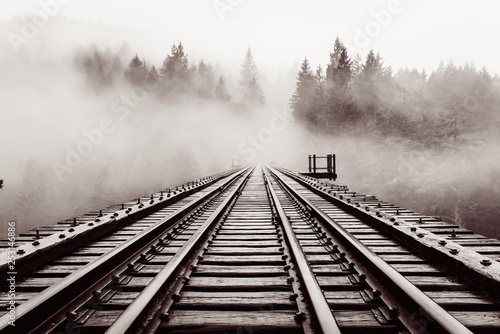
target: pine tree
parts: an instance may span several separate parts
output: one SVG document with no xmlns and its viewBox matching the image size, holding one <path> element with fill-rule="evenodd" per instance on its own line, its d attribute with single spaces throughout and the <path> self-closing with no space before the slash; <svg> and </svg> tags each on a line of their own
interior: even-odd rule
<svg viewBox="0 0 500 334">
<path fill-rule="evenodd" d="M 130 62 L 125 73 L 125 77 L 130 84 L 136 85 L 140 85 L 144 84 L 148 76 L 148 71 L 146 67 L 145 61 L 141 60 L 136 53 L 136 55 Z"/>
<path fill-rule="evenodd" d="M 352 130 L 359 119 L 359 110 L 357 109 L 350 91 L 350 85 L 352 77 L 352 71 L 351 66 L 352 62 L 349 57 L 346 48 L 337 36 L 334 47 L 334 52 L 330 54 L 330 63 L 328 64 L 326 76 L 327 102 L 326 107 L 328 111 L 324 116 L 324 122 L 328 124 L 328 128 L 334 129 L 338 132 L 344 132 Z"/>
<path fill-rule="evenodd" d="M 374 51 L 370 50 L 367 56 L 366 61 L 362 68 L 362 74 L 366 80 L 373 81 L 377 76 L 381 74 L 382 66 L 381 62 L 381 58 L 379 54 L 375 55 Z"/>
<path fill-rule="evenodd" d="M 376 114 L 381 108 L 384 109 L 381 100 L 381 86 L 384 74 L 382 66 L 382 61 L 380 55 L 375 55 L 374 51 L 370 49 L 365 62 L 362 66 L 361 72 L 355 79 L 355 88 L 354 93 L 356 97 L 358 108 L 361 108 L 360 113 L 364 119 L 364 124 L 370 131 L 376 127 Z M 389 88 L 387 84 L 385 89 Z"/>
<path fill-rule="evenodd" d="M 159 75 L 154 65 L 153 65 L 149 71 L 148 70 L 147 78 L 147 82 L 149 86 L 153 86 L 159 82 Z"/>
<path fill-rule="evenodd" d="M 219 78 L 219 80 L 217 86 L 215 90 L 215 95 L 217 99 L 224 101 L 230 101 L 231 99 L 231 97 L 228 93 L 225 85 L 225 81 L 221 75 Z"/>
<path fill-rule="evenodd" d="M 346 89 L 352 77 L 351 65 L 351 61 L 348 55 L 345 47 L 343 47 L 337 62 L 337 66 L 331 68 L 332 80 L 336 88 Z"/>
<path fill-rule="evenodd" d="M 321 65 L 319 65 L 316 70 L 314 77 L 315 85 L 311 106 L 310 113 L 310 124 L 318 128 L 318 127 L 323 129 L 324 125 L 321 120 L 324 118 L 325 112 L 325 78 Z"/>
<path fill-rule="evenodd" d="M 213 68 L 210 63 L 206 64 L 203 60 L 200 60 L 197 69 L 199 80 L 199 86 L 198 91 L 200 96 L 206 97 L 213 96 L 214 86 L 215 85 L 214 78 Z"/>
<path fill-rule="evenodd" d="M 179 79 L 183 80 L 187 79 L 188 75 L 188 59 L 185 53 L 181 41 L 177 46 L 173 43 L 171 50 L 171 54 L 166 57 L 160 70 L 160 74 L 162 78 L 167 79 Z"/>
<path fill-rule="evenodd" d="M 185 53 L 181 42 L 176 47 L 175 43 L 172 45 L 171 54 L 166 57 L 160 70 L 160 77 L 163 89 L 163 92 L 182 92 L 187 91 L 189 82 L 190 74 L 192 71 L 188 64 L 188 59 Z"/>
<path fill-rule="evenodd" d="M 258 74 L 258 70 L 253 58 L 253 56 L 250 48 L 248 48 L 240 71 L 241 77 L 240 84 L 244 101 L 245 102 L 251 105 L 261 106 L 265 105 L 265 99 L 261 88 L 258 82 L 259 77 Z"/>
<path fill-rule="evenodd" d="M 295 91 L 291 99 L 290 105 L 297 119 L 307 120 L 306 122 L 310 123 L 311 103 L 312 96 L 314 92 L 315 88 L 315 80 L 312 72 L 307 58 L 305 58 L 301 65 L 300 71 L 297 76 L 297 80 L 296 87 Z"/>
<path fill-rule="evenodd" d="M 338 36 L 337 35 L 334 45 L 334 52 L 330 54 L 330 62 L 327 67 L 326 72 L 326 80 L 331 81 L 332 81 L 333 75 L 333 71 L 338 67 L 342 51 L 346 49 L 344 45 L 340 40 Z"/>
</svg>

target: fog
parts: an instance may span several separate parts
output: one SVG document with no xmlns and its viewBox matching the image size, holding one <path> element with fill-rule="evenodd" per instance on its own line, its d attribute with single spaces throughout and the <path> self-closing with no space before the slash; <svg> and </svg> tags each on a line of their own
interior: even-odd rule
<svg viewBox="0 0 500 334">
<path fill-rule="evenodd" d="M 150 67 L 160 68 L 176 38 L 163 42 L 162 53 L 141 47 L 139 32 L 127 32 L 125 37 L 115 28 L 98 24 L 69 23 L 63 20 L 54 22 L 17 53 L 5 40 L 0 46 L 1 96 L 0 177 L 5 184 L 0 193 L 0 221 L 16 220 L 20 232 L 142 196 L 204 176 L 231 168 L 231 159 L 240 159 L 243 164 L 274 161 L 279 165 L 295 171 L 306 170 L 308 154 L 337 154 L 339 182 L 356 191 L 375 195 L 380 198 L 464 226 L 493 237 L 500 237 L 500 231 L 495 220 L 500 213 L 498 202 L 500 181 L 498 126 L 482 131 L 476 142 L 450 147 L 415 144 L 412 139 L 403 140 L 394 134 L 383 135 L 360 131 L 338 132 L 311 127 L 288 106 L 294 90 L 300 61 L 308 50 L 296 55 L 297 65 L 278 71 L 264 70 L 267 58 L 261 53 L 254 53 L 265 103 L 252 105 L 241 103 L 242 95 L 239 91 L 240 69 L 213 56 L 214 50 L 207 51 L 213 58 L 205 58 L 200 45 L 184 44 L 191 69 L 202 60 L 212 65 L 215 84 L 220 75 L 224 78 L 231 101 L 224 101 L 201 94 L 172 93 L 166 98 L 160 97 L 155 86 L 132 85 L 121 77 L 100 87 L 78 64 L 77 58 L 97 48 L 102 55 L 117 56 L 125 70 L 136 53 Z M 247 47 L 231 51 L 233 63 L 242 64 Z M 1 25 L 3 35 L 21 23 L 15 20 Z M 389 105 L 397 104 L 397 97 L 386 96 Z M 371 101 L 367 98 L 356 103 L 363 105 Z M 200 91 L 202 83 L 196 79 L 195 84 Z M 128 44 L 127 52 L 123 51 L 124 42 Z M 193 57 L 191 48 L 198 50 Z"/>
<path fill-rule="evenodd" d="M 81 52 L 89 52 L 97 47 L 103 53 L 119 53 L 123 40 L 112 48 L 105 44 L 77 44 L 68 40 L 50 40 L 50 33 L 42 32 L 28 49 L 15 54 L 8 44 L 2 47 L 0 62 L 2 77 L 0 88 L 2 99 L 0 143 L 0 177 L 5 182 L 0 194 L 0 221 L 16 220 L 20 232 L 142 196 L 204 176 L 230 169 L 233 159 L 238 159 L 244 164 L 257 161 L 261 155 L 261 143 L 254 149 L 252 139 L 272 122 L 280 132 L 286 130 L 284 124 L 291 120 L 289 108 L 280 109 L 263 106 L 243 110 L 231 104 L 190 95 L 173 96 L 166 102 L 157 99 L 155 87 L 135 87 L 120 79 L 111 85 L 96 89 L 93 78 L 89 78 L 77 65 L 75 60 Z M 231 73 L 227 72 L 228 90 L 237 90 L 238 78 L 231 80 Z M 128 58 L 124 58 L 122 66 L 127 66 L 133 54 L 131 50 Z M 287 102 L 287 95 L 277 96 L 273 99 Z M 266 138 L 266 148 L 276 146 Z M 263 85 L 271 85 L 263 75 Z M 245 52 L 244 48 L 238 56 L 243 59 Z M 83 35 L 82 41 L 92 41 Z"/>
</svg>

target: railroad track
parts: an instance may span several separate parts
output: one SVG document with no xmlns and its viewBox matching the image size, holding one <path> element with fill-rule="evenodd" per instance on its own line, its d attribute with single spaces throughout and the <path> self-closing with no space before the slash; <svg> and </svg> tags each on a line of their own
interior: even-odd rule
<svg viewBox="0 0 500 334">
<path fill-rule="evenodd" d="M 16 327 L 9 326 L 8 299 L 1 299 L 4 314 L 0 321 L 1 332 L 105 333 L 372 333 L 496 333 L 500 332 L 499 263 L 485 258 L 474 246 L 490 255 L 495 255 L 495 243 L 485 238 L 457 238 L 457 235 L 470 235 L 457 227 L 421 216 L 369 196 L 359 195 L 343 187 L 303 177 L 285 170 L 259 165 L 201 180 L 167 198 L 164 192 L 95 214 L 55 231 L 48 228 L 45 236 L 34 234 L 19 246 L 19 275 L 16 290 L 18 296 Z M 450 236 L 442 237 L 449 229 Z"/>
</svg>

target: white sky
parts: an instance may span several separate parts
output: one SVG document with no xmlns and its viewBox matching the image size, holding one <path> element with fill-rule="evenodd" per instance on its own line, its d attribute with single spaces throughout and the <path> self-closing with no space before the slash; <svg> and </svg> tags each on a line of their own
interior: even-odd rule
<svg viewBox="0 0 500 334">
<path fill-rule="evenodd" d="M 490 0 L 479 1 L 425 0 L 304 0 L 300 1 L 290 0 L 137 0 L 59 0 L 68 3 L 60 6 L 59 15 L 79 19 L 96 20 L 104 23 L 126 28 L 123 40 L 127 39 L 126 30 L 139 31 L 144 35 L 145 50 L 152 59 L 164 57 L 172 42 L 181 40 L 191 56 L 233 65 L 241 62 L 247 45 L 252 48 L 257 64 L 265 70 L 275 70 L 288 71 L 294 62 L 302 60 L 306 55 L 314 66 L 325 65 L 337 34 L 352 50 L 358 48 L 363 56 L 371 47 L 379 51 L 387 64 L 396 69 L 402 66 L 425 68 L 429 71 L 437 67 L 439 61 L 453 59 L 458 65 L 471 60 L 478 67 L 485 65 L 490 71 L 500 73 L 500 50 L 498 39 L 500 28 L 500 1 Z M 8 20 L 15 15 L 32 14 L 41 10 L 40 2 L 46 3 L 57 0 L 2 0 L 0 6 L 0 19 Z M 399 3 L 399 13 L 391 14 L 388 24 L 378 24 L 373 13 L 386 10 L 391 2 Z M 373 36 L 362 46 L 357 41 L 359 31 L 363 31 L 372 26 Z M 213 4 L 226 4 L 231 8 L 220 16 Z"/>
</svg>

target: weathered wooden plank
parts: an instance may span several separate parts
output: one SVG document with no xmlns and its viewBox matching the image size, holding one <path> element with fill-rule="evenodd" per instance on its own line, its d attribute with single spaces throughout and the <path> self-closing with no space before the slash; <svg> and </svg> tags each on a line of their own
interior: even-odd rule
<svg viewBox="0 0 500 334">
<path fill-rule="evenodd" d="M 426 291 L 431 290 L 437 290 L 437 289 L 441 290 L 446 288 L 451 289 L 457 290 L 466 289 L 467 285 L 463 283 L 459 282 L 454 278 L 450 276 L 405 276 L 408 280 L 416 286 Z"/>
<path fill-rule="evenodd" d="M 374 252 L 379 255 L 384 254 L 411 254 L 411 250 L 410 252 L 406 247 L 400 246 L 382 246 L 379 245 L 375 246 L 370 246 L 369 248 Z"/>
<path fill-rule="evenodd" d="M 389 238 L 383 235 L 379 234 L 361 234 L 363 235 L 358 235 L 356 238 L 359 240 L 389 240 Z"/>
<path fill-rule="evenodd" d="M 271 247 L 261 247 L 257 248 L 241 247 L 218 247 L 211 245 L 205 253 L 206 254 L 219 254 L 238 255 L 242 255 L 265 254 L 274 254 L 278 255 L 282 254 L 282 253 L 277 246 Z"/>
<path fill-rule="evenodd" d="M 363 244 L 364 244 L 367 246 L 398 246 L 399 244 L 398 242 L 391 240 L 387 240 L 384 239 L 380 240 L 363 240 Z"/>
<path fill-rule="evenodd" d="M 339 264 L 322 264 L 316 265 L 318 264 L 313 264 L 310 267 L 314 274 L 332 275 L 344 275 L 352 272 L 352 270 L 347 271 L 343 269 L 341 265 Z"/>
<path fill-rule="evenodd" d="M 265 229 L 259 230 L 254 229 L 248 230 L 226 230 L 223 229 L 219 230 L 218 235 L 251 235 L 255 236 L 260 235 L 275 235 L 277 234 L 276 229 Z"/>
<path fill-rule="evenodd" d="M 404 275 L 412 275 L 416 276 L 417 275 L 442 275 L 448 271 L 446 269 L 436 265 L 426 264 L 391 264 L 392 267 L 400 273 Z"/>
<path fill-rule="evenodd" d="M 323 244 L 317 239 L 316 240 L 312 239 L 308 239 L 304 240 L 299 240 L 299 244 L 302 246 L 322 246 L 323 248 Z"/>
<path fill-rule="evenodd" d="M 123 242 L 131 238 L 126 236 L 114 235 L 115 234 L 104 237 L 104 238 L 101 239 L 101 241 L 119 241 Z"/>
<path fill-rule="evenodd" d="M 500 302 L 480 291 L 459 291 L 446 290 L 442 291 L 428 291 L 424 293 L 427 295 L 440 305 L 447 309 L 459 310 L 473 310 L 479 308 L 493 308 L 498 309 Z"/>
<path fill-rule="evenodd" d="M 487 329 L 491 330 L 491 333 L 500 333 L 500 311 L 450 311 L 450 314 L 462 323 L 473 331 L 481 331 Z"/>
<path fill-rule="evenodd" d="M 379 231 L 373 228 L 359 228 L 349 229 L 348 227 L 348 231 L 352 234 L 358 236 L 356 235 L 367 234 L 372 234 L 379 233 Z"/>
<path fill-rule="evenodd" d="M 300 241 L 305 240 L 316 240 L 319 238 L 315 235 L 317 234 L 309 233 L 307 234 L 298 234 L 296 235 L 298 240 Z"/>
<path fill-rule="evenodd" d="M 475 245 L 463 245 L 466 247 L 481 254 L 488 255 L 495 255 L 500 254 L 500 245 L 492 245 L 494 246 L 486 245 L 477 246 Z"/>
<path fill-rule="evenodd" d="M 180 297 L 180 301 L 174 305 L 174 309 L 194 309 L 192 308 L 205 309 L 210 308 L 239 310 L 246 309 L 274 310 L 279 309 L 296 309 L 296 304 L 291 302 L 290 297 L 291 292 L 281 291 L 267 291 L 255 292 L 241 291 L 236 294 L 232 292 L 196 291 L 182 291 Z"/>
<path fill-rule="evenodd" d="M 60 265 L 62 264 L 67 265 L 84 265 L 91 262 L 96 260 L 99 256 L 79 256 L 72 255 L 68 256 L 64 256 L 59 258 L 53 261 L 53 264 Z"/>
<path fill-rule="evenodd" d="M 230 227 L 239 227 L 244 226 L 248 227 L 252 226 L 256 227 L 261 226 L 274 226 L 271 221 L 267 222 L 255 222 L 255 221 L 243 223 L 239 222 L 235 222 L 225 221 L 222 226 L 225 228 Z"/>
<path fill-rule="evenodd" d="M 251 275 L 255 276 L 258 275 L 284 275 L 288 273 L 283 266 L 269 266 L 255 265 L 251 266 L 245 265 L 228 265 L 230 266 L 212 265 L 201 264 L 197 266 L 196 275 L 211 275 L 215 276 L 224 275 L 238 276 Z"/>
<path fill-rule="evenodd" d="M 328 251 L 326 249 L 324 246 L 318 245 L 320 246 L 303 246 L 302 249 L 306 254 L 323 254 Z"/>
<path fill-rule="evenodd" d="M 373 304 L 366 302 L 359 291 L 353 291 L 345 290 L 343 291 L 325 291 L 324 295 L 328 303 L 331 308 L 336 310 L 357 309 L 362 309 L 373 308 Z"/>
<path fill-rule="evenodd" d="M 45 265 L 37 269 L 37 270 L 30 274 L 30 276 L 55 276 L 57 277 L 66 276 L 82 268 L 84 266 L 82 265 L 58 265 L 48 264 L 50 265 Z"/>
<path fill-rule="evenodd" d="M 455 229 L 449 228 L 425 228 L 425 225 L 421 225 L 423 226 L 418 226 L 424 228 L 428 231 L 435 234 L 444 234 L 448 235 L 452 233 L 453 231 L 457 234 L 472 234 L 474 233 L 470 230 L 462 228 Z"/>
<path fill-rule="evenodd" d="M 165 264 L 168 263 L 173 256 L 173 254 L 167 255 L 160 254 L 156 254 L 154 257 L 149 260 L 148 259 L 148 264 L 157 265 Z"/>
<path fill-rule="evenodd" d="M 291 289 L 290 285 L 287 282 L 287 277 L 283 276 L 269 277 L 216 277 L 192 276 L 189 285 L 190 289 L 197 288 L 216 290 L 227 289 L 249 290 L 258 289 L 272 290 L 273 289 Z"/>
<path fill-rule="evenodd" d="M 113 248 L 93 247 L 82 247 L 72 252 L 72 255 L 92 255 L 99 256 L 104 254 L 110 251 Z"/>
<path fill-rule="evenodd" d="M 257 231 L 276 231 L 276 227 L 270 223 L 263 225 L 228 225 L 224 224 L 220 230 L 221 231 L 232 231 L 230 232 L 239 231 L 244 231 L 248 230 Z"/>
<path fill-rule="evenodd" d="M 154 277 L 152 276 L 132 276 L 128 282 L 129 283 L 121 285 L 121 289 L 125 287 L 129 290 L 126 291 L 141 291 L 144 287 L 148 285 Z"/>
<path fill-rule="evenodd" d="M 214 239 L 212 243 L 212 246 L 223 247 L 266 247 L 280 245 L 280 244 L 277 239 L 269 240 L 226 240 Z"/>
<path fill-rule="evenodd" d="M 415 255 L 411 254 L 395 254 L 397 255 L 389 254 L 382 254 L 381 253 L 380 258 L 387 262 L 391 264 L 396 263 L 426 263 L 427 261 L 426 259 L 420 256 Z"/>
<path fill-rule="evenodd" d="M 464 246 L 500 246 L 500 241 L 495 239 L 483 238 L 479 238 L 477 239 L 462 239 L 455 241 L 457 243 Z"/>
<path fill-rule="evenodd" d="M 131 302 L 141 293 L 137 291 L 125 291 L 119 290 L 114 293 L 112 297 L 108 302 L 110 303 L 115 302 L 119 302 L 121 301 L 130 303 Z"/>
<path fill-rule="evenodd" d="M 379 313 L 377 318 L 374 313 L 378 313 L 378 310 L 367 310 L 345 311 L 339 310 L 341 311 L 333 311 L 334 316 L 338 324 L 341 329 L 348 330 L 352 333 L 369 333 L 373 331 L 379 331 L 385 333 L 391 333 L 390 329 L 394 330 L 398 327 L 396 323 L 387 323 L 381 324 L 380 320 L 384 319 Z"/>
<path fill-rule="evenodd" d="M 86 244 L 86 247 L 107 248 L 114 248 L 122 244 L 123 242 L 124 241 L 120 241 L 100 240 L 102 241 L 97 241 Z"/>
<path fill-rule="evenodd" d="M 308 261 L 312 264 L 331 264 L 335 263 L 335 260 L 328 254 L 305 254 L 307 261 Z"/>
<path fill-rule="evenodd" d="M 181 333 L 245 333 L 249 332 L 268 333 L 288 333 L 293 334 L 298 333 L 302 333 L 302 328 L 300 324 L 294 320 L 295 311 L 287 311 L 283 310 L 279 311 L 226 311 L 222 317 L 219 311 L 205 311 L 177 310 L 172 313 L 168 322 L 163 322 L 158 330 L 174 334 Z"/>
<path fill-rule="evenodd" d="M 335 276 L 317 275 L 316 278 L 320 286 L 325 290 L 333 290 L 331 289 L 339 290 L 343 290 L 347 289 L 356 290 L 360 287 L 355 287 L 347 275 L 339 276 Z"/>
<path fill-rule="evenodd" d="M 56 278 L 50 277 L 39 277 L 33 278 L 29 277 L 17 282 L 16 288 L 16 292 L 39 292 L 56 283 Z"/>
<path fill-rule="evenodd" d="M 273 264 L 275 263 L 280 264 L 285 262 L 280 255 L 227 255 L 205 255 L 203 259 L 202 263 L 208 264 L 209 263 L 217 263 L 227 264 L 231 263 L 238 264 Z"/>
<path fill-rule="evenodd" d="M 160 249 L 156 248 L 158 249 L 153 253 L 158 254 L 168 255 L 167 254 L 173 255 L 177 253 L 181 247 L 182 246 L 176 246 L 169 245 L 165 246 L 161 246 L 163 247 Z"/>
<path fill-rule="evenodd" d="M 223 235 L 219 235 L 214 239 L 217 240 L 268 240 L 277 240 L 275 235 L 270 234 L 264 235 L 250 235 L 252 234 L 247 235 L 243 235 L 225 234 L 221 234 Z"/>
</svg>

